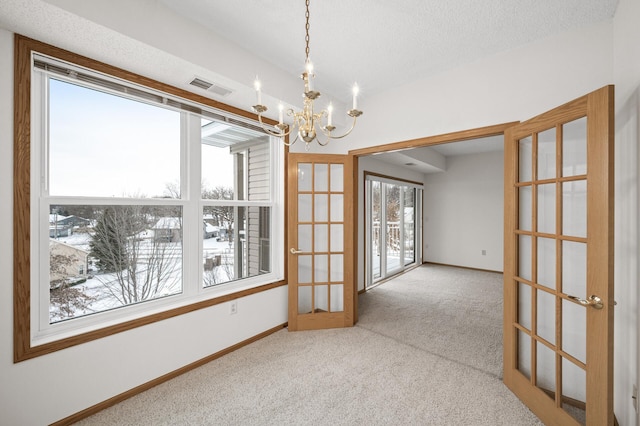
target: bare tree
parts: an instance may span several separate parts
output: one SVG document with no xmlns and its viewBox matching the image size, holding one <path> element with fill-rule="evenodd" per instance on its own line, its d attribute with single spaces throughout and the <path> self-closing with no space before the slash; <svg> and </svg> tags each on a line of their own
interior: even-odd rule
<svg viewBox="0 0 640 426">
<path fill-rule="evenodd" d="M 232 261 L 233 257 L 230 253 L 225 254 L 220 254 L 220 264 L 218 265 L 214 264 L 212 268 L 208 269 L 205 269 L 203 276 L 204 286 L 207 287 L 226 282 L 233 281 L 234 279 L 234 266 Z"/>
<path fill-rule="evenodd" d="M 67 276 L 66 272 L 68 267 L 74 264 L 77 260 L 74 256 L 54 253 L 50 253 L 50 304 L 53 309 L 50 310 L 50 320 L 70 318 L 76 316 L 78 311 L 86 312 L 90 307 L 95 298 L 87 295 L 82 291 L 85 289 L 72 286 L 70 280 Z"/>
<path fill-rule="evenodd" d="M 110 265 L 116 266 L 106 275 L 96 276 L 102 283 L 107 291 L 123 306 L 155 298 L 172 289 L 181 279 L 182 248 L 181 246 L 182 222 L 180 217 L 161 215 L 161 208 L 150 208 L 143 206 L 112 206 L 107 208 L 99 220 L 104 222 L 105 226 L 101 228 L 96 227 L 96 233 L 93 238 L 93 245 L 97 241 L 110 241 L 113 249 Z M 175 208 L 170 208 L 164 213 L 172 214 Z M 109 258 L 109 250 L 105 249 L 106 257 Z M 101 231 L 109 234 L 101 235 Z"/>
<path fill-rule="evenodd" d="M 206 214 L 211 214 L 217 223 L 217 226 L 225 228 L 228 237 L 231 241 L 233 233 L 235 218 L 234 206 L 208 206 L 204 208 Z M 203 190 L 203 199 L 224 200 L 233 200 L 234 196 L 233 188 L 221 186 L 218 186 L 212 189 L 207 189 Z"/>
</svg>

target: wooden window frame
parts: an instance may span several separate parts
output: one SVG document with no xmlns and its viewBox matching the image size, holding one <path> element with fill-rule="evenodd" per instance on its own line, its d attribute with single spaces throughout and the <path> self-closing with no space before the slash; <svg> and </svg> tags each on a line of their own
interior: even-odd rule
<svg viewBox="0 0 640 426">
<path fill-rule="evenodd" d="M 157 90 L 241 117 L 257 121 L 257 116 L 252 113 L 98 61 L 16 34 L 14 40 L 14 88 L 13 223 L 14 239 L 13 243 L 14 327 L 14 344 L 13 353 L 14 363 L 20 362 L 94 340 L 226 302 L 232 300 L 272 289 L 286 284 L 286 257 L 283 252 L 284 270 L 284 279 L 225 295 L 195 302 L 187 305 L 144 316 L 117 324 L 92 330 L 50 342 L 32 346 L 31 341 L 31 263 L 30 255 L 31 245 L 31 112 L 31 54 L 35 52 L 47 55 Z M 264 119 L 267 124 L 277 124 L 273 121 Z M 284 170 L 286 170 L 286 150 Z M 286 205 L 286 191 L 284 201 Z"/>
</svg>

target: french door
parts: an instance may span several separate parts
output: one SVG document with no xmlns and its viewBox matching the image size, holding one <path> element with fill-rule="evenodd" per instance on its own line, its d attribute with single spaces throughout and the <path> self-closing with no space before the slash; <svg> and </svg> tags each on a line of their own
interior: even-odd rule
<svg viewBox="0 0 640 426">
<path fill-rule="evenodd" d="M 504 382 L 545 424 L 572 425 L 613 425 L 613 192 L 613 86 L 608 86 L 512 127 L 505 132 L 505 251 L 504 274 Z"/>
<path fill-rule="evenodd" d="M 345 155 L 290 154 L 288 158 L 288 267 L 289 305 L 288 326 L 290 331 L 353 326 L 355 321 L 356 309 L 353 255 L 354 251 L 354 235 L 353 214 L 354 210 L 353 179 L 353 157 Z"/>
</svg>

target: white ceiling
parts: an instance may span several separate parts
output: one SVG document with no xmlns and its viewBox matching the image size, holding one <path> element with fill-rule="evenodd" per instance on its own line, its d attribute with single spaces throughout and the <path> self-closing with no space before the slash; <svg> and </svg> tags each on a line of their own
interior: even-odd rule
<svg viewBox="0 0 640 426">
<path fill-rule="evenodd" d="M 349 102 L 351 84 L 357 80 L 364 99 L 393 88 L 548 36 L 611 19 L 619 0 L 310 0 L 310 54 L 316 73 L 315 88 L 334 99 Z M 161 12 L 156 6 L 199 24 L 296 78 L 303 69 L 305 2 L 300 0 L 130 0 L 126 3 L 107 0 L 0 0 L 0 26 L 38 39 L 42 38 L 84 52 L 92 52 L 96 40 L 101 43 L 102 60 L 118 66 L 133 61 L 140 67 L 132 71 L 184 87 L 193 74 L 205 76 L 215 69 L 216 51 L 199 48 L 200 52 L 214 61 L 201 68 L 177 56 L 167 57 L 143 43 L 138 45 L 97 25 L 91 25 L 90 20 L 101 21 L 100 12 L 104 7 L 119 7 L 123 22 L 117 23 L 119 14 L 106 13 L 116 21 L 104 20 L 113 29 L 126 28 L 132 21 L 123 17 Z M 444 156 L 485 151 L 492 144 L 466 142 L 434 148 Z M 249 78 L 235 74 L 218 83 L 232 87 L 247 87 Z M 239 89 L 228 101 L 246 109 L 247 102 Z M 159 29 L 157 38 L 171 34 L 171 27 Z M 80 14 L 79 20 L 52 5 Z M 411 152 L 403 152 L 394 162 L 404 161 Z M 135 35 L 143 39 L 154 36 L 146 34 Z M 253 69 L 245 73 L 261 72 Z"/>
<path fill-rule="evenodd" d="M 449 143 L 420 148 L 415 148 L 399 151 L 389 152 L 373 155 L 376 160 L 388 163 L 422 173 L 436 173 L 446 170 L 446 157 L 494 152 L 502 152 L 504 148 L 504 137 L 501 135 L 470 140 Z M 445 157 L 442 164 L 438 164 L 437 161 L 433 161 L 433 155 L 429 155 L 429 151 L 434 151 L 441 156 Z"/>
<path fill-rule="evenodd" d="M 314 0 L 310 1 L 310 57 L 314 64 L 316 73 L 315 88 L 347 103 L 352 83 L 357 82 L 364 98 L 478 59 L 565 31 L 612 19 L 619 0 Z M 292 75 L 298 76 L 303 69 L 305 54 L 305 0 L 158 0 L 176 13 L 195 21 Z M 425 150 L 432 149 L 444 156 L 460 155 L 502 150 L 503 140 L 502 136 L 492 138 L 376 155 L 376 159 L 425 173 L 442 171 L 422 160 Z"/>
<path fill-rule="evenodd" d="M 619 0 L 332 0 L 310 0 L 310 55 L 316 70 L 316 87 L 339 99 L 348 101 L 350 85 L 357 81 L 365 97 L 420 78 L 558 33 L 609 19 L 614 15 Z M 175 12 L 193 20 L 243 47 L 254 54 L 296 76 L 303 70 L 305 47 L 305 0 L 157 0 Z"/>
</svg>

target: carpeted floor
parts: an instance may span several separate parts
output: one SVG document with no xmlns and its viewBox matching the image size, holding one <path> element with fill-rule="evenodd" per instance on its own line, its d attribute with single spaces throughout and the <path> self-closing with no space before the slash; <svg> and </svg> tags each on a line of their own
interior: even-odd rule
<svg viewBox="0 0 640 426">
<path fill-rule="evenodd" d="M 85 425 L 450 425 L 541 425 L 539 421 L 501 382 L 502 277 L 498 274 L 430 265 L 415 269 L 360 296 L 360 321 L 354 328 L 290 333 L 283 330 L 101 412 L 79 423 Z"/>
</svg>

